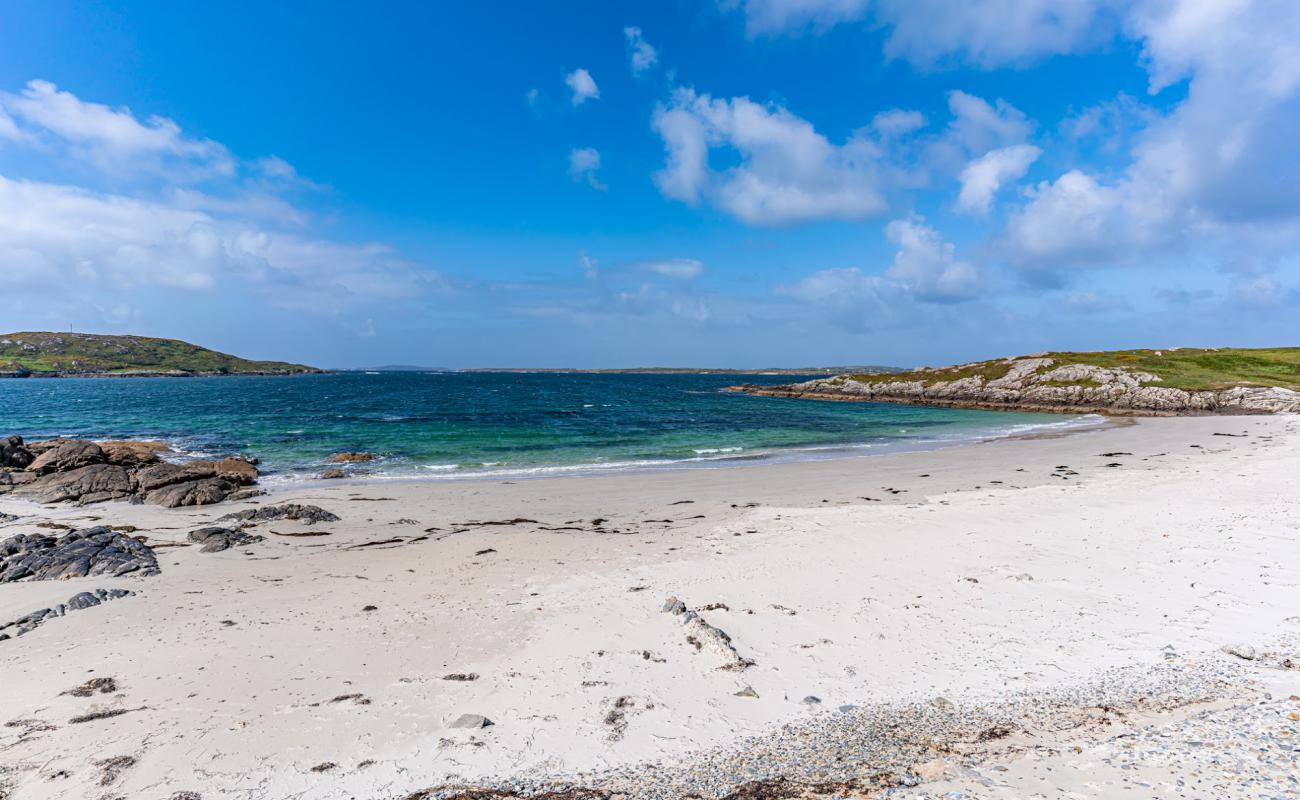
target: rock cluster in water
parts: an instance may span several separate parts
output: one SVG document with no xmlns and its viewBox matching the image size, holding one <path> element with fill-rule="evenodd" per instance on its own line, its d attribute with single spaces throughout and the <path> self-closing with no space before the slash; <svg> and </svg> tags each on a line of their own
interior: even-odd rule
<svg viewBox="0 0 1300 800">
<path fill-rule="evenodd" d="M 1219 390 L 1188 390 L 1158 385 L 1160 377 L 1146 372 L 1078 364 L 1058 364 L 1051 358 L 1029 357 L 1006 360 L 1010 370 L 1001 377 L 989 380 L 977 375 L 948 381 L 901 377 L 896 380 L 861 381 L 845 375 L 780 386 L 740 386 L 733 389 L 756 395 L 818 399 L 874 401 L 977 408 L 1145 415 L 1300 413 L 1300 393 L 1286 388 L 1241 386 Z"/>
<path fill-rule="evenodd" d="M 255 491 L 245 488 L 257 482 L 258 471 L 253 461 L 237 457 L 214 460 L 196 460 L 178 464 L 163 462 L 159 455 L 170 451 L 165 445 L 155 442 L 94 442 L 82 440 L 58 439 L 27 444 L 18 435 L 0 439 L 0 493 L 29 498 L 45 503 L 74 502 L 84 505 L 108 500 L 125 499 L 168 507 L 205 505 L 249 496 Z"/>
</svg>

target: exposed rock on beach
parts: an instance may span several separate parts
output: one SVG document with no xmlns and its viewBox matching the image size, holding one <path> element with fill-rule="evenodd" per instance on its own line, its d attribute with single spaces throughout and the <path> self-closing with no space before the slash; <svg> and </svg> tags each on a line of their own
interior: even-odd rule
<svg viewBox="0 0 1300 800">
<path fill-rule="evenodd" d="M 57 439 L 27 444 L 17 435 L 0 440 L 0 495 L 9 494 L 46 503 L 74 502 L 83 505 L 111 500 L 126 499 L 172 508 L 213 504 L 231 498 L 256 482 L 259 472 L 252 460 L 236 457 L 214 460 L 194 460 L 182 463 L 163 462 L 162 457 L 172 452 L 165 444 L 147 441 L 112 441 L 100 443 L 83 440 Z"/>
</svg>

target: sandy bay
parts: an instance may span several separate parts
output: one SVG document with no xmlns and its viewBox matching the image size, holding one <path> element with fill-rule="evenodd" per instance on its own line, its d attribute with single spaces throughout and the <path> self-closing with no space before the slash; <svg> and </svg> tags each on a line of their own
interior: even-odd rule
<svg viewBox="0 0 1300 800">
<path fill-rule="evenodd" d="M 836 781 L 849 790 L 919 797 L 937 787 L 971 796 L 1115 796 L 1133 781 L 1169 789 L 1215 779 L 1215 769 L 1177 737 L 1160 741 L 1170 756 L 1124 770 L 1097 753 L 1149 725 L 1174 729 L 1206 714 L 1206 728 L 1243 713 L 1264 714 L 1255 731 L 1232 722 L 1236 744 L 1258 772 L 1197 796 L 1252 796 L 1294 778 L 1295 749 L 1269 751 L 1294 724 L 1300 682 L 1300 545 L 1295 537 L 1300 421 L 1284 416 L 1156 419 L 1109 424 L 1095 431 L 831 461 L 509 482 L 370 482 L 276 489 L 260 503 L 315 503 L 343 519 L 311 526 L 275 521 L 247 529 L 266 541 L 210 555 L 185 544 L 186 533 L 246 504 L 171 510 L 115 502 L 77 509 L 0 499 L 0 510 L 19 515 L 2 533 L 31 529 L 33 523 L 134 525 L 159 552 L 159 577 L 12 583 L 0 599 L 3 620 L 65 600 L 81 589 L 127 588 L 136 594 L 51 621 L 0 648 L 1 779 L 14 797 L 95 797 L 114 758 L 123 757 L 109 795 L 164 798 L 189 790 L 203 797 L 403 798 L 424 790 L 470 784 L 529 790 L 567 784 L 642 796 L 723 796 L 755 780 L 795 788 Z M 726 635 L 748 668 L 731 670 L 663 605 L 673 595 Z M 115 679 L 115 691 L 83 698 L 65 692 L 95 677 Z M 483 715 L 494 724 L 477 730 L 450 727 L 462 714 Z M 69 720 L 104 709 L 126 713 L 81 723 Z"/>
</svg>

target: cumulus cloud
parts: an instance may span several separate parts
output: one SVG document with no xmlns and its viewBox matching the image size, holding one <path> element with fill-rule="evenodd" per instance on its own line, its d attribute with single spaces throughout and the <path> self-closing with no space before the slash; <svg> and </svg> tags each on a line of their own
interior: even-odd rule
<svg viewBox="0 0 1300 800">
<path fill-rule="evenodd" d="M 187 172 L 193 177 L 234 174 L 236 163 L 224 146 L 210 140 L 187 137 L 173 120 L 152 115 L 142 121 L 126 108 L 115 109 L 103 104 L 87 102 L 47 81 L 31 80 L 19 94 L 0 93 L 0 113 L 10 115 L 0 119 L 0 134 L 7 129 L 18 130 L 16 122 L 31 136 L 53 141 L 66 147 L 68 154 L 88 162 L 101 171 L 118 174 L 140 171 L 157 171 L 167 166 L 173 178 Z"/>
<path fill-rule="evenodd" d="M 576 107 L 589 100 L 599 99 L 600 95 L 598 87 L 590 73 L 584 68 L 579 68 L 565 76 L 565 83 L 572 92 L 571 99 L 572 105 Z"/>
<path fill-rule="evenodd" d="M 980 3 L 953 3 L 946 0 L 808 0 L 724 0 L 722 7 L 743 10 L 747 33 L 753 37 L 821 32 L 843 23 L 867 21 L 887 31 L 883 50 L 887 58 L 901 58 L 923 66 L 933 66 L 955 57 L 985 67 L 1017 65 L 1048 55 L 1077 52 L 1103 40 L 1116 26 L 1118 0 L 986 0 Z"/>
<path fill-rule="evenodd" d="M 747 33 L 751 36 L 776 35 L 788 33 L 796 33 L 810 29 L 822 31 L 839 23 L 863 18 L 870 5 L 869 0 L 745 0 L 738 2 L 732 0 L 723 4 L 724 8 L 742 7 L 745 16 Z"/>
<path fill-rule="evenodd" d="M 706 201 L 749 224 L 776 225 L 826 218 L 856 219 L 879 213 L 885 206 L 878 184 L 879 145 L 858 134 L 839 146 L 830 142 L 806 121 L 779 106 L 758 104 L 744 97 L 718 99 L 686 89 L 677 89 L 667 104 L 660 104 L 653 115 L 653 126 L 663 141 L 666 152 L 666 166 L 654 176 L 659 189 L 667 197 L 692 204 Z M 730 150 L 740 162 L 724 169 L 714 169 L 709 161 L 712 149 Z"/>
<path fill-rule="evenodd" d="M 643 75 L 655 66 L 658 60 L 658 51 L 646 41 L 639 27 L 630 26 L 623 29 L 630 55 L 630 66 L 633 74 L 639 77 Z"/>
<path fill-rule="evenodd" d="M 926 225 L 921 217 L 891 221 L 885 229 L 889 240 L 899 248 L 891 265 L 885 272 L 885 277 L 905 288 L 917 298 L 924 301 L 945 303 L 962 301 L 974 297 L 979 291 L 979 277 L 976 269 L 970 264 L 956 259 L 954 245 L 943 241 L 938 231 Z"/>
<path fill-rule="evenodd" d="M 378 244 L 350 245 L 270 230 L 247 220 L 222 219 L 211 214 L 118 195 L 101 194 L 72 186 L 0 178 L 0 264 L 15 265 L 24 282 L 52 288 L 74 286 L 107 294 L 149 286 L 190 291 L 209 291 L 224 283 L 241 290 L 265 288 L 282 304 L 324 302 L 330 309 L 349 300 L 394 297 L 441 280 Z"/>
<path fill-rule="evenodd" d="M 958 57 L 969 63 L 988 68 L 1022 64 L 1044 56 L 1077 52 L 1100 42 L 1116 26 L 1111 10 L 1121 5 L 1115 0 L 985 0 L 979 3 L 952 3 L 945 0 L 878 0 L 875 14 L 876 22 L 889 31 L 883 48 L 887 57 L 904 59 L 920 65 L 933 65 L 949 57 Z"/>
<path fill-rule="evenodd" d="M 1033 145 L 1021 144 L 989 151 L 968 164 L 960 174 L 961 188 L 957 202 L 957 208 L 968 213 L 988 214 L 995 194 L 1007 182 L 1017 180 L 1025 174 L 1031 164 L 1040 156 L 1042 151 Z"/>
<path fill-rule="evenodd" d="M 974 266 L 956 258 L 954 245 L 948 243 L 919 216 L 891 221 L 886 227 L 886 237 L 898 248 L 891 265 L 878 276 L 856 267 L 819 270 L 791 284 L 778 287 L 778 293 L 810 303 L 827 303 L 833 306 L 847 305 L 855 309 L 855 320 L 863 302 L 872 307 L 896 306 L 900 302 L 947 304 L 971 300 L 981 293 L 981 275 Z"/>
<path fill-rule="evenodd" d="M 601 165 L 601 154 L 594 148 L 587 147 L 572 149 L 569 156 L 569 175 L 574 182 L 585 182 L 591 187 L 604 192 L 608 187 L 599 181 L 597 174 Z"/>
<path fill-rule="evenodd" d="M 1300 48 L 1289 34 L 1300 24 L 1300 6 L 1282 2 L 1201 3 L 1178 1 L 1134 5 L 1126 19 L 1126 30 L 1141 41 L 1153 93 L 1181 80 L 1188 80 L 1186 98 L 1135 136 L 1132 161 L 1113 178 L 1073 170 L 1039 186 L 1027 204 L 1008 223 L 1007 242 L 1012 259 L 1030 270 L 1052 270 L 1072 266 L 1109 265 L 1199 242 L 1203 245 L 1230 239 L 1233 259 L 1240 259 L 1253 241 L 1293 231 L 1300 220 L 1300 197 L 1291 189 L 1300 179 L 1300 162 L 1295 161 L 1293 139 L 1300 126 Z"/>
</svg>

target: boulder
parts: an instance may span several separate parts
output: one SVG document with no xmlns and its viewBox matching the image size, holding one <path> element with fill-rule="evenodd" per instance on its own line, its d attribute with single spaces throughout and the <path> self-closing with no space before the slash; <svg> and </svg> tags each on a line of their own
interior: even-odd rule
<svg viewBox="0 0 1300 800">
<path fill-rule="evenodd" d="M 319 479 L 341 479 L 346 477 L 346 473 L 342 470 L 338 469 L 328 469 L 319 474 Z"/>
<path fill-rule="evenodd" d="M 253 462 L 247 459 L 236 457 L 229 457 L 213 463 L 215 474 L 219 477 L 242 486 L 250 485 L 256 482 L 259 473 Z"/>
<path fill-rule="evenodd" d="M 335 464 L 342 463 L 357 463 L 374 461 L 377 457 L 375 454 L 366 452 L 340 452 L 332 455 L 327 459 L 327 463 Z"/>
<path fill-rule="evenodd" d="M 30 465 L 35 457 L 25 445 L 21 436 L 9 436 L 0 439 L 0 468 L 24 469 Z"/>
<path fill-rule="evenodd" d="M 160 454 L 173 452 L 171 448 L 162 442 L 154 441 L 106 441 L 97 443 L 104 453 L 106 463 L 133 468 L 158 463 Z"/>
<path fill-rule="evenodd" d="M 56 580 L 93 575 L 116 576 L 131 575 L 147 576 L 159 574 L 158 563 L 152 550 L 141 542 L 105 527 L 99 527 L 70 532 L 58 538 L 41 534 L 20 534 L 0 542 L 0 583 L 22 580 Z"/>
<path fill-rule="evenodd" d="M 237 528 L 228 528 L 216 526 L 209 526 L 192 531 L 188 535 L 189 540 L 203 545 L 200 552 L 205 553 L 219 552 L 235 546 L 242 546 L 264 541 L 264 536 L 247 534 Z"/>
<path fill-rule="evenodd" d="M 255 466 L 243 459 L 229 458 L 218 461 L 198 460 L 177 464 L 163 463 L 141 469 L 136 474 L 136 482 L 142 492 L 148 493 L 161 488 L 177 484 L 188 483 L 205 479 L 218 479 L 233 486 L 245 486 L 256 482 L 258 472 Z"/>
<path fill-rule="evenodd" d="M 105 462 L 105 452 L 95 443 L 82 440 L 56 440 L 55 444 L 42 451 L 30 464 L 26 469 L 39 475 L 43 475 L 55 472 L 63 472 L 94 464 L 101 464 Z"/>
<path fill-rule="evenodd" d="M 85 504 L 132 496 L 133 487 L 130 475 L 124 467 L 107 464 L 91 464 L 70 471 L 47 474 L 15 488 L 12 493 L 16 496 L 29 497 L 43 503 L 74 501 Z"/>
<path fill-rule="evenodd" d="M 223 478 L 210 477 L 170 484 L 147 492 L 144 496 L 145 503 L 171 508 L 186 506 L 208 505 L 221 502 L 237 488 L 235 484 Z"/>
<path fill-rule="evenodd" d="M 339 521 L 339 517 L 332 513 L 313 505 L 303 505 L 290 503 L 277 506 L 270 506 L 246 510 L 225 515 L 221 519 L 228 519 L 244 521 L 254 524 L 261 522 L 287 519 L 301 522 L 308 525 L 318 522 Z"/>
</svg>

